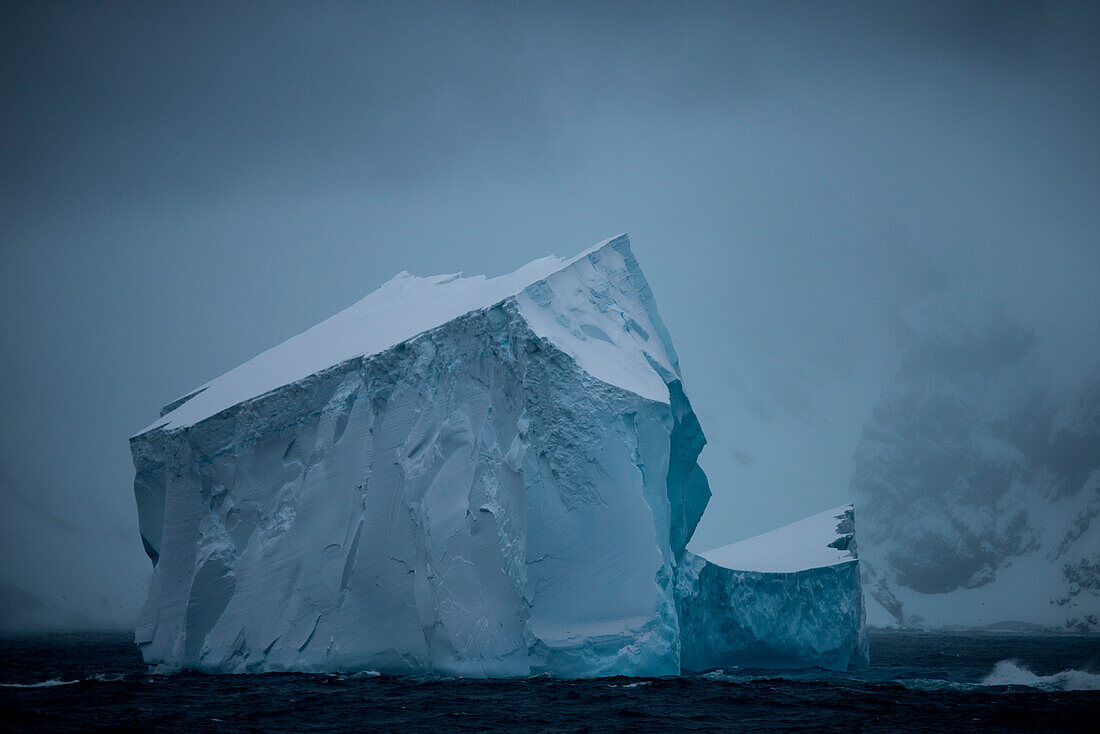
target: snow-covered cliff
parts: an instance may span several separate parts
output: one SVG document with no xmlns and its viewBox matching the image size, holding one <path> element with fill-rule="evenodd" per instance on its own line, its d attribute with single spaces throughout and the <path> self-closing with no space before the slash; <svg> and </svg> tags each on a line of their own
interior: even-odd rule
<svg viewBox="0 0 1100 734">
<path fill-rule="evenodd" d="M 1100 511 L 1100 375 L 1086 380 L 1075 390 L 1052 393 L 1029 360 L 1032 339 L 1025 330 L 1003 324 L 972 335 L 931 340 L 911 352 L 894 384 L 884 395 L 864 433 L 857 455 L 852 488 L 862 507 L 861 542 L 870 619 L 873 625 L 1003 627 L 1035 626 L 1076 631 L 1100 631 L 1100 531 L 1095 520 Z"/>
</svg>

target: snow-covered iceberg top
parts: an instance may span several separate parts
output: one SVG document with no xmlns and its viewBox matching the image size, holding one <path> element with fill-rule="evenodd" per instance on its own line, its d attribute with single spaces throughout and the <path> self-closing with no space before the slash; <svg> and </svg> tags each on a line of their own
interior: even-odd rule
<svg viewBox="0 0 1100 734">
<path fill-rule="evenodd" d="M 533 261 L 510 274 L 494 277 L 453 274 L 420 277 L 402 272 L 345 310 L 274 347 L 165 406 L 159 419 L 138 433 L 186 428 L 232 407 L 352 359 L 374 355 L 468 313 L 485 309 L 514 298 L 532 329 L 572 356 L 592 376 L 650 399 L 668 403 L 666 382 L 679 376 L 677 358 L 665 328 L 657 313 L 650 289 L 630 249 L 628 236 L 623 234 L 596 244 L 572 258 L 549 256 Z M 625 293 L 637 298 L 638 304 L 621 304 L 615 299 Z M 608 287 L 608 273 L 615 281 Z"/>
<path fill-rule="evenodd" d="M 734 666 L 775 668 L 817 666 L 837 670 L 869 665 L 867 625 L 854 532 L 854 506 L 844 505 L 749 539 L 698 555 L 687 553 L 677 570 L 677 596 L 681 636 L 681 666 L 694 672 Z"/>
<path fill-rule="evenodd" d="M 837 507 L 797 521 L 763 534 L 699 554 L 711 563 L 728 569 L 766 573 L 791 573 L 856 561 L 854 542 L 854 507 L 850 504 Z"/>
</svg>

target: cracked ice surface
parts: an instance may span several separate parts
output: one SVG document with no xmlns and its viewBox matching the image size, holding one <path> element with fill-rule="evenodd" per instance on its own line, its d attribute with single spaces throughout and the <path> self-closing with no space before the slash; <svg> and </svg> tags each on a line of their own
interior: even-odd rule
<svg viewBox="0 0 1100 734">
<path fill-rule="evenodd" d="M 399 276 L 359 303 L 168 406 L 161 419 L 131 440 L 143 541 L 156 569 L 136 637 L 147 661 L 168 670 L 185 667 L 216 671 L 376 669 L 381 671 L 505 676 L 548 672 L 564 676 L 676 674 L 680 669 L 679 623 L 674 595 L 675 565 L 710 496 L 695 460 L 705 441 L 680 385 L 676 354 L 624 235 L 567 260 L 547 257 L 501 279 Z"/>
</svg>

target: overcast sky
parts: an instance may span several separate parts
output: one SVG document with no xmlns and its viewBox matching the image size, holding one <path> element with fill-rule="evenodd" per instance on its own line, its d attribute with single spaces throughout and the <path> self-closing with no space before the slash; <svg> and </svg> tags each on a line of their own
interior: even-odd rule
<svg viewBox="0 0 1100 734">
<path fill-rule="evenodd" d="M 154 419 L 160 406 L 356 301 L 399 271 L 502 274 L 546 253 L 567 256 L 609 236 L 628 231 L 679 352 L 685 383 L 710 442 L 701 459 L 715 495 L 692 546 L 706 550 L 846 501 L 861 426 L 911 337 L 932 324 L 1009 320 L 1033 331 L 1056 375 L 1071 377 L 1095 360 L 1100 339 L 1100 16 L 1094 3 L 564 3 L 72 4 L 0 3 L 0 622 L 28 609 L 49 623 L 129 624 L 144 598 L 150 567 L 138 536 L 127 438 Z"/>
</svg>

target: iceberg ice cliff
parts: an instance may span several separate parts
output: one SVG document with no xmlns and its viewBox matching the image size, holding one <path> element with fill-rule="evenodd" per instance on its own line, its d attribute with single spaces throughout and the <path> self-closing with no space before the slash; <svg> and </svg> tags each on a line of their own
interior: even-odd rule
<svg viewBox="0 0 1100 734">
<path fill-rule="evenodd" d="M 685 549 L 711 494 L 696 460 L 706 440 L 681 385 L 677 356 L 625 234 L 568 259 L 545 258 L 499 278 L 398 275 L 362 301 L 164 407 L 160 419 L 131 439 L 141 536 L 156 570 L 135 637 L 147 662 L 165 670 L 191 668 L 210 671 L 347 670 L 487 676 L 671 675 L 681 672 L 683 608 L 677 599 L 685 562 L 698 563 Z M 738 598 L 757 609 L 754 594 Z"/>
<path fill-rule="evenodd" d="M 867 627 L 854 534 L 854 507 L 847 505 L 809 517 L 765 534 L 704 553 L 700 557 L 687 552 L 677 571 L 683 669 L 699 671 L 722 667 L 799 667 L 813 665 L 838 671 L 869 664 Z"/>
</svg>

